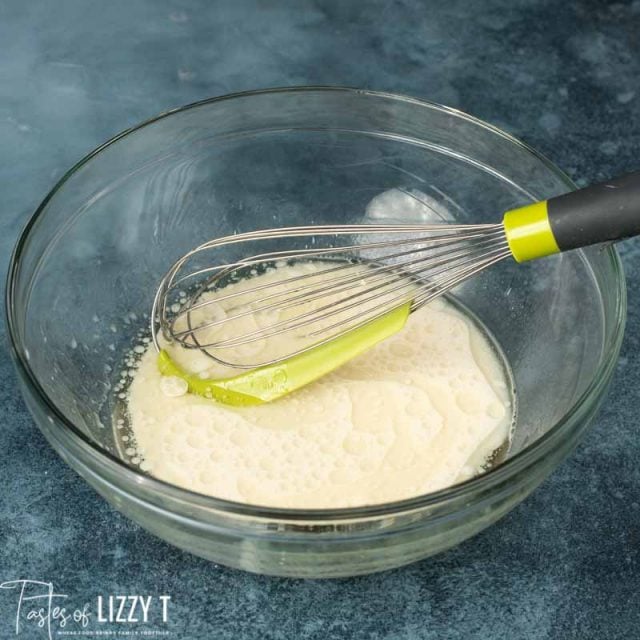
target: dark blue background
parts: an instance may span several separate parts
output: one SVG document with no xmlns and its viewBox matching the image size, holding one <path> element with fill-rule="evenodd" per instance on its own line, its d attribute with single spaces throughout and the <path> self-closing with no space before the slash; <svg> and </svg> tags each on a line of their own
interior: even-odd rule
<svg viewBox="0 0 640 640">
<path fill-rule="evenodd" d="M 450 0 L 302 1 L 56 0 L 2 0 L 0 14 L 0 271 L 5 271 L 16 235 L 47 191 L 72 163 L 113 134 L 165 109 L 215 95 L 254 88 L 301 84 L 339 84 L 404 93 L 451 105 L 499 125 L 539 149 L 581 184 L 640 167 L 640 0 L 616 2 L 560 2 L 552 0 Z M 629 241 L 620 247 L 628 277 L 630 299 L 628 329 L 613 388 L 595 424 L 576 452 L 537 492 L 494 527 L 444 555 L 399 570 L 355 579 L 324 582 L 266 578 L 218 567 L 166 545 L 116 513 L 53 453 L 34 425 L 21 401 L 2 332 L 0 364 L 0 581 L 24 578 L 53 581 L 75 607 L 101 594 L 171 594 L 170 623 L 157 626 L 182 639 L 231 638 L 640 638 L 640 436 L 638 429 L 640 366 L 640 242 Z M 0 590 L 0 638 L 14 637 L 15 593 Z M 21 638 L 44 637 L 43 632 L 24 631 Z"/>
</svg>

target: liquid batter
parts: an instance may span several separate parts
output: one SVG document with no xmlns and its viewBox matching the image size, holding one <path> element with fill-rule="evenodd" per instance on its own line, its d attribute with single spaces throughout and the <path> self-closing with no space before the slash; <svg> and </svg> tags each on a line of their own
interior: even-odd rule
<svg viewBox="0 0 640 640">
<path fill-rule="evenodd" d="M 158 370 L 153 345 L 142 356 L 127 395 L 129 422 L 134 439 L 126 453 L 140 459 L 142 468 L 163 480 L 210 496 L 257 505 L 290 508 L 335 508 L 360 506 L 405 499 L 440 489 L 480 474 L 493 453 L 508 441 L 514 413 L 509 381 L 502 361 L 479 326 L 449 302 L 439 299 L 412 314 L 403 330 L 330 374 L 294 393 L 270 404 L 239 408 L 226 406 L 186 392 L 186 385 L 180 379 L 163 377 Z M 173 358 L 184 367 L 205 377 L 233 375 L 198 351 L 169 346 Z M 310 265 L 280 268 L 250 280 L 253 287 L 259 278 L 285 278 Z M 243 347 L 262 359 L 269 357 L 269 340 Z M 225 302 L 210 309 L 217 314 L 225 314 Z M 255 327 L 256 319 L 248 315 L 244 321 Z M 231 286 L 249 286 L 246 280 Z"/>
</svg>

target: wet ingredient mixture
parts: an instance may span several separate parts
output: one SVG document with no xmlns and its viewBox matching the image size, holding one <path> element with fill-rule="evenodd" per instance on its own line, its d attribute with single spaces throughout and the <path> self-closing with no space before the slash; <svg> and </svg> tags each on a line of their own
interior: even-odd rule
<svg viewBox="0 0 640 640">
<path fill-rule="evenodd" d="M 441 489 L 481 473 L 493 454 L 508 441 L 515 411 L 506 367 L 484 331 L 455 305 L 439 298 L 410 316 L 406 328 L 327 376 L 294 393 L 272 403 L 249 407 L 230 407 L 186 392 L 184 381 L 159 374 L 153 345 L 143 354 L 127 394 L 128 420 L 133 439 L 126 451 L 141 460 L 141 467 L 157 478 L 203 494 L 249 504 L 289 508 L 334 508 L 362 506 L 404 499 Z M 233 375 L 196 350 L 168 345 L 172 357 L 182 366 L 207 378 Z M 296 276 L 296 269 L 313 268 L 309 265 L 280 267 L 250 280 L 253 287 L 258 279 L 274 279 Z M 257 350 L 251 356 L 268 359 L 270 344 L 267 340 L 240 348 Z M 224 302 L 210 308 L 218 315 L 226 313 Z M 249 315 L 243 321 L 255 327 L 257 320 Z M 249 286 L 246 280 L 231 286 Z"/>
</svg>

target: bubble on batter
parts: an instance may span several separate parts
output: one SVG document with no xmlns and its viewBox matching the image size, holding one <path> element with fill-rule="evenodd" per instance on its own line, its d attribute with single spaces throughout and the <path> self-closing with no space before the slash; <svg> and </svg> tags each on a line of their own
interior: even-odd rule
<svg viewBox="0 0 640 640">
<path fill-rule="evenodd" d="M 487 412 L 488 415 L 493 418 L 500 419 L 504 417 L 506 412 L 506 408 L 510 405 L 506 404 L 502 404 L 499 402 L 493 402 L 487 406 Z"/>
<path fill-rule="evenodd" d="M 160 387 L 163 394 L 167 397 L 179 397 L 185 395 L 188 391 L 188 382 L 182 378 L 175 376 L 163 376 L 160 381 Z"/>
</svg>

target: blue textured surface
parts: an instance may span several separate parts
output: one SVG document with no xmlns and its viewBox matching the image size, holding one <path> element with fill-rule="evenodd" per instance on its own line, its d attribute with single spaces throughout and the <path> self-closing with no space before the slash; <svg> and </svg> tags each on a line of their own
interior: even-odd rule
<svg viewBox="0 0 640 640">
<path fill-rule="evenodd" d="M 639 167 L 640 133 L 640 2 L 568 2 L 524 0 L 421 2 L 417 0 L 377 0 L 366 3 L 312 0 L 284 1 L 73 0 L 3 1 L 0 9 L 0 271 L 5 271 L 17 233 L 49 188 L 82 155 L 118 131 L 163 110 L 209 96 L 259 87 L 300 84 L 341 84 L 405 93 L 454 106 L 499 125 L 535 146 L 582 184 Z M 356 579 L 322 582 L 259 577 L 215 566 L 164 544 L 116 513 L 58 458 L 42 438 L 21 401 L 2 332 L 0 370 L 0 582 L 22 578 L 50 581 L 76 605 L 102 594 L 171 594 L 170 622 L 156 626 L 179 638 L 541 638 L 631 638 L 640 636 L 640 436 L 638 426 L 640 367 L 640 242 L 629 241 L 621 249 L 630 285 L 629 325 L 613 388 L 594 426 L 572 457 L 532 496 L 494 527 L 446 554 L 403 569 Z M 15 593 L 0 590 L 0 638 L 14 637 Z M 18 637 L 45 637 L 45 631 L 32 628 Z"/>
</svg>

